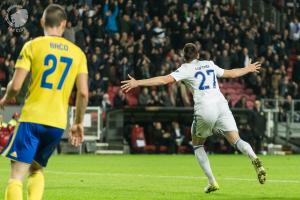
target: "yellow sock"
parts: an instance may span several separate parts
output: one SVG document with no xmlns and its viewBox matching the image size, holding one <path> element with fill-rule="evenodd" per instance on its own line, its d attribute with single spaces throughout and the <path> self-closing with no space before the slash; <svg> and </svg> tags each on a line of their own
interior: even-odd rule
<svg viewBox="0 0 300 200">
<path fill-rule="evenodd" d="M 5 200 L 22 200 L 23 198 L 23 191 L 22 187 L 23 185 L 21 181 L 19 180 L 14 179 L 10 179 L 7 186 L 5 193 Z"/>
<path fill-rule="evenodd" d="M 31 174 L 28 179 L 28 200 L 41 200 L 44 192 L 44 176 L 42 172 L 36 172 L 32 174 Z"/>
</svg>

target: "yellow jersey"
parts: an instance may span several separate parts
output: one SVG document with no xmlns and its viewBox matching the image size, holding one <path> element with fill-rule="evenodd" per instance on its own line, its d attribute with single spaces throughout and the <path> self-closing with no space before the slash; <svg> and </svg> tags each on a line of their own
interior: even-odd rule
<svg viewBox="0 0 300 200">
<path fill-rule="evenodd" d="M 24 45 L 18 58 L 15 67 L 24 69 L 31 72 L 31 81 L 25 103 L 21 113 L 20 122 L 29 122 L 41 124 L 59 128 L 65 129 L 67 122 L 68 101 L 74 85 L 77 75 L 83 73 L 88 74 L 86 57 L 82 50 L 74 44 L 67 40 L 61 37 L 51 36 L 43 36 L 30 41 Z"/>
</svg>

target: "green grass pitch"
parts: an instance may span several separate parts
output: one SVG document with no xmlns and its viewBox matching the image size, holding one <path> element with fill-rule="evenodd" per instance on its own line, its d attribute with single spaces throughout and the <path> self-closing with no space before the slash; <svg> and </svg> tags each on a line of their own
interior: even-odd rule
<svg viewBox="0 0 300 200">
<path fill-rule="evenodd" d="M 202 172 L 195 159 L 192 155 L 124 155 L 120 156 L 68 155 L 60 155 L 51 157 L 48 167 L 45 171 L 46 181 L 46 187 L 44 197 L 45 200 L 177 200 L 226 199 L 230 200 L 234 199 L 239 200 L 245 199 L 260 200 L 273 200 L 300 199 L 300 156 L 263 156 L 261 158 L 267 170 L 267 181 L 265 185 L 260 185 L 256 179 L 254 169 L 247 157 L 239 155 L 213 155 L 209 156 L 214 173 L 220 185 L 220 190 L 214 193 L 208 194 L 203 193 L 203 187 L 206 186 L 207 181 Z M 5 187 L 9 171 L 9 160 L 0 158 L 0 199 L 3 199 Z"/>
</svg>

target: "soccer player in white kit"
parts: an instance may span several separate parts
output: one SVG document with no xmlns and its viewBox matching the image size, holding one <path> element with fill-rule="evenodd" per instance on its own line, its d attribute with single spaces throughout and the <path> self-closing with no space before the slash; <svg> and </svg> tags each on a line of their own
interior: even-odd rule
<svg viewBox="0 0 300 200">
<path fill-rule="evenodd" d="M 259 72 L 260 66 L 258 62 L 250 64 L 243 68 L 239 68 L 230 70 L 225 70 L 215 65 L 213 61 L 202 61 L 198 60 L 199 54 L 196 46 L 192 43 L 187 43 L 184 47 L 183 52 L 186 63 L 182 64 L 175 72 L 165 76 L 160 76 L 148 79 L 140 80 L 136 80 L 129 75 L 129 80 L 122 81 L 122 90 L 126 92 L 138 86 L 154 86 L 163 85 L 176 82 L 177 81 L 184 81 L 187 86 L 193 91 L 194 107 L 194 120 L 192 126 L 192 141 L 195 155 L 200 165 L 208 179 L 208 185 L 203 189 L 207 194 L 220 188 L 212 172 L 208 158 L 204 148 L 204 143 L 207 137 L 215 133 L 222 133 L 231 145 L 232 145 L 250 158 L 255 168 L 259 182 L 264 185 L 266 178 L 266 172 L 261 162 L 254 152 L 250 145 L 239 137 L 239 135 L 235 120 L 226 100 L 220 90 L 218 84 L 217 77 L 232 78 L 240 77 L 252 72 Z"/>
</svg>

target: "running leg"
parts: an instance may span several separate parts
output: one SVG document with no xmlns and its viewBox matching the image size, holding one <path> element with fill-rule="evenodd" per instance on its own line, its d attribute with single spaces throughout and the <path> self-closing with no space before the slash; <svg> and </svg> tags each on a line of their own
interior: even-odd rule
<svg viewBox="0 0 300 200">
<path fill-rule="evenodd" d="M 245 155 L 246 155 L 251 159 L 252 163 L 253 164 L 257 174 L 259 182 L 262 184 L 264 184 L 266 180 L 266 172 L 263 166 L 262 167 L 262 163 L 256 155 L 253 150 L 249 143 L 246 142 L 240 138 L 238 132 L 236 131 L 228 131 L 230 132 L 225 132 L 225 137 L 231 145 L 232 145 L 239 150 Z"/>
<path fill-rule="evenodd" d="M 207 193 L 209 193 L 219 189 L 219 187 L 213 174 L 211 169 L 209 160 L 204 148 L 204 143 L 206 139 L 207 138 L 202 138 L 194 136 L 193 135 L 192 139 L 194 150 L 195 156 L 199 163 L 199 164 L 207 177 L 209 182 L 207 187 L 205 187 L 204 191 Z"/>
<path fill-rule="evenodd" d="M 6 186 L 5 196 L 5 200 L 22 200 L 23 198 L 23 180 L 24 178 L 28 173 L 30 165 L 21 162 L 15 161 L 11 161 L 11 172 L 7 187 Z"/>
</svg>

